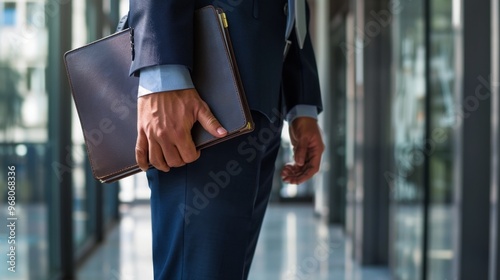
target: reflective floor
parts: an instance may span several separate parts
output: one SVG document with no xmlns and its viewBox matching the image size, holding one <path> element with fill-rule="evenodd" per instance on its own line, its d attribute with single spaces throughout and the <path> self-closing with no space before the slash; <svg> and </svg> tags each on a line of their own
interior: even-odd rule
<svg viewBox="0 0 500 280">
<path fill-rule="evenodd" d="M 266 215 L 249 279 L 254 280 L 344 280 L 391 280 L 388 270 L 384 268 L 361 268 L 351 262 L 349 255 L 350 242 L 344 238 L 340 228 L 326 225 L 314 217 L 312 207 L 307 205 L 271 205 Z M 151 256 L 151 240 L 149 214 L 149 209 L 147 205 L 140 205 L 126 209 L 119 226 L 114 229 L 107 237 L 105 244 L 98 248 L 95 252 L 83 265 L 78 272 L 78 280 L 93 280 L 97 279 L 118 280 L 152 279 Z"/>
</svg>

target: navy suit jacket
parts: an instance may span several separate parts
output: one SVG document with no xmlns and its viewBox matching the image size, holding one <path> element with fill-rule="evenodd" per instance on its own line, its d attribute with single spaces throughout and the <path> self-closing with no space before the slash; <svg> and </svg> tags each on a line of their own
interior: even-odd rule
<svg viewBox="0 0 500 280">
<path fill-rule="evenodd" d="M 319 113 L 322 109 L 317 69 L 310 37 L 306 37 L 304 48 L 300 49 L 296 41 L 295 32 L 291 34 L 292 46 L 284 62 L 283 53 L 285 46 L 285 33 L 287 17 L 284 8 L 288 0 L 138 0 L 130 0 L 130 26 L 134 29 L 133 38 L 134 55 L 130 71 L 132 75 L 142 68 L 155 65 L 174 64 L 184 65 L 191 69 L 193 64 L 193 16 L 195 10 L 207 5 L 214 5 L 225 10 L 228 19 L 230 35 L 247 98 L 251 109 L 260 111 L 270 118 L 273 118 L 273 110 L 278 109 L 283 105 L 287 111 L 299 104 L 316 106 Z M 282 91 L 284 100 L 282 105 L 280 97 Z"/>
</svg>

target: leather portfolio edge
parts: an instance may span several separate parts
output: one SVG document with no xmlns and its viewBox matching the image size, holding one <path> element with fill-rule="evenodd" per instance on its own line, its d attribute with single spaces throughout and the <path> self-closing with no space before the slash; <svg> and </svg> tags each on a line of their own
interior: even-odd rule
<svg viewBox="0 0 500 280">
<path fill-rule="evenodd" d="M 224 11 L 220 8 L 216 8 L 212 5 L 208 5 L 195 11 L 195 13 L 200 13 L 207 9 L 213 10 L 213 13 L 218 19 L 221 24 L 221 28 L 219 30 L 220 34 L 226 43 L 225 48 L 231 69 L 232 79 L 235 86 L 235 89 L 239 95 L 240 108 L 247 121 L 242 123 L 240 129 L 229 134 L 223 138 L 213 139 L 204 143 L 200 143 L 196 148 L 201 149 L 206 148 L 233 138 L 253 131 L 255 126 L 254 125 L 249 107 L 246 98 L 240 74 L 238 68 L 228 29 L 228 23 Z"/>
<path fill-rule="evenodd" d="M 230 64 L 233 81 L 240 100 L 240 108 L 247 121 L 242 124 L 239 130 L 236 130 L 222 138 L 211 139 L 196 146 L 200 150 L 217 144 L 241 135 L 252 132 L 255 128 L 249 107 L 247 102 L 236 61 L 226 22 L 226 24 L 221 24 L 220 31 L 226 41 L 226 48 L 227 56 L 230 60 Z M 85 146 L 90 163 L 91 169 L 94 177 L 102 183 L 111 183 L 121 179 L 141 172 L 142 171 L 137 164 L 125 167 L 119 170 L 103 175 L 98 174 L 94 167 L 93 153 L 88 144 L 88 137 L 84 131 Z M 68 55 L 73 54 L 84 48 L 102 41 L 112 39 L 117 36 L 130 32 L 130 28 L 128 28 L 109 35 L 78 48 L 68 51 L 64 55 L 64 62 L 71 90 L 79 118 L 79 121 L 82 128 L 84 127 L 81 116 L 81 112 L 78 108 L 77 100 L 74 96 L 74 90 L 71 76 L 67 62 Z M 212 9 L 214 15 L 218 21 L 226 20 L 223 10 L 209 5 L 195 11 L 196 14 L 206 9 Z M 224 19 L 220 18 L 222 15 Z"/>
</svg>

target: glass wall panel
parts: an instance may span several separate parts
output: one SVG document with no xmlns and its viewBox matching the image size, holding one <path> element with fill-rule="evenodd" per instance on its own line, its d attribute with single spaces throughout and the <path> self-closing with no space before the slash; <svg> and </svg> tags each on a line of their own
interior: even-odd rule
<svg viewBox="0 0 500 280">
<path fill-rule="evenodd" d="M 332 117 L 331 121 L 325 123 L 325 129 L 329 130 L 332 138 L 329 143 L 334 150 L 331 154 L 331 164 L 329 172 L 326 176 L 330 176 L 330 206 L 335 209 L 330 209 L 330 222 L 339 223 L 345 225 L 347 182 L 346 156 L 347 118 L 346 105 L 347 83 L 347 62 L 345 50 L 339 47 L 342 43 L 347 42 L 346 25 L 344 20 L 331 32 L 331 62 L 332 68 L 331 72 L 332 88 L 332 99 L 331 104 Z"/>
<path fill-rule="evenodd" d="M 5 221 L 10 218 L 9 222 L 15 225 L 7 231 L 7 227 L 3 226 L 0 231 L 2 253 L 0 259 L 5 268 L 0 270 L 0 279 L 47 279 L 50 273 L 48 252 L 57 248 L 49 248 L 48 236 L 55 230 L 47 226 L 49 209 L 52 205 L 47 203 L 48 196 L 55 190 L 49 187 L 50 176 L 54 175 L 51 169 L 48 139 L 48 96 L 45 84 L 45 70 L 47 65 L 48 33 L 44 18 L 46 13 L 43 0 L 17 0 L 15 1 L 0 1 L 0 183 L 0 220 Z M 5 266 L 8 260 L 14 260 L 15 272 L 8 271 Z M 9 193 L 6 184 L 7 180 L 15 181 L 15 189 L 11 188 Z M 7 236 L 14 237 L 7 248 Z M 12 173 L 7 173 L 10 166 Z M 10 250 L 13 245 L 16 250 Z"/>
<path fill-rule="evenodd" d="M 93 39 L 87 36 L 89 29 L 98 25 L 89 20 L 86 13 L 89 0 L 59 1 L 33 0 L 0 0 L 0 182 L 8 182 L 8 167 L 15 168 L 16 183 L 14 213 L 8 210 L 9 193 L 4 184 L 0 184 L 0 220 L 16 217 L 16 274 L 4 269 L 0 270 L 0 279 L 50 279 L 62 270 L 70 276 L 73 270 L 71 266 L 77 258 L 85 244 L 90 245 L 88 241 L 98 235 L 99 215 L 106 214 L 96 205 L 96 182 L 90 175 L 81 129 L 76 114 L 72 119 L 72 143 L 56 146 L 59 140 L 56 133 L 59 129 L 67 131 L 69 126 L 60 121 L 70 116 L 64 115 L 59 118 L 61 107 L 53 100 L 60 100 L 59 91 L 66 78 L 64 74 L 59 76 L 57 66 L 71 39 L 72 47 L 80 46 Z M 110 222 L 116 218 L 117 196 L 116 189 L 106 197 L 108 205 L 106 212 Z M 62 173 L 72 171 L 72 181 L 65 183 L 66 189 L 58 188 Z M 71 187 L 74 199 L 68 199 L 61 210 L 60 199 L 62 193 Z M 63 25 L 59 26 L 63 20 L 66 24 L 71 17 L 72 37 L 66 31 L 59 40 Z M 106 1 L 108 14 L 118 12 L 117 0 Z M 72 213 L 72 221 L 61 225 L 62 213 Z M 73 13 L 65 14 L 60 13 L 68 2 L 73 6 Z M 0 239 L 5 241 L 10 233 L 5 228 L 0 229 Z M 73 224 L 73 232 L 61 232 L 69 224 Z M 64 239 L 71 240 L 75 248 L 67 244 L 60 248 Z M 53 158 L 61 149 L 63 162 Z M 3 253 L 0 259 L 4 265 L 10 257 Z M 70 92 L 65 89 L 61 96 L 69 96 Z M 54 45 L 49 48 L 49 38 Z M 60 260 L 66 260 L 63 268 Z M 115 15 L 110 21 L 117 22 Z M 66 258 L 73 252 L 77 254 Z"/>
<path fill-rule="evenodd" d="M 80 254 L 83 247 L 92 236 L 93 225 L 92 212 L 93 200 L 89 192 L 90 184 L 93 183 L 92 179 L 89 181 L 86 150 L 84 144 L 83 135 L 76 110 L 72 102 L 73 109 L 72 124 L 72 148 L 71 152 L 73 178 L 73 241 L 75 248 L 76 255 Z M 86 21 L 87 0 L 74 0 L 72 3 L 72 47 L 76 48 L 88 43 L 87 32 L 88 34 L 88 25 Z"/>
<path fill-rule="evenodd" d="M 494 279 L 500 279 L 500 208 L 499 204 L 500 192 L 500 163 L 498 159 L 500 156 L 500 128 L 499 124 L 500 114 L 500 88 L 497 86 L 491 87 L 492 117 L 492 152 L 491 156 L 492 168 L 491 203 L 491 223 L 490 228 L 491 235 L 490 240 L 490 273 Z M 500 85 L 500 3 L 497 1 L 492 1 L 492 17 L 491 21 L 492 33 L 492 63 L 491 84 L 496 85 Z"/>
<path fill-rule="evenodd" d="M 392 107 L 392 132 L 394 166 L 392 172 L 386 172 L 385 176 L 392 189 L 391 195 L 392 231 L 392 262 L 394 274 L 396 279 L 406 280 L 421 279 L 423 255 L 423 219 L 424 153 L 426 100 L 425 57 L 425 22 L 423 0 L 405 0 L 400 2 L 400 10 L 394 14 L 392 37 L 393 43 L 392 50 L 393 74 Z"/>
<path fill-rule="evenodd" d="M 101 184 L 93 178 L 91 169 L 88 160 L 83 135 L 76 110 L 72 102 L 73 109 L 72 124 L 72 137 L 73 147 L 72 151 L 73 189 L 73 227 L 74 233 L 73 240 L 77 257 L 86 251 L 92 243 L 98 239 L 104 226 L 116 219 L 116 213 L 118 205 L 117 184 Z M 118 6 L 116 0 L 73 0 L 72 5 L 73 12 L 72 19 L 72 47 L 76 48 L 107 35 L 114 30 L 117 23 Z"/>
<path fill-rule="evenodd" d="M 455 224 L 453 210 L 454 178 L 453 174 L 455 158 L 453 143 L 454 130 L 457 120 L 455 97 L 455 52 L 453 24 L 452 2 L 459 2 L 450 0 L 436 0 L 430 1 L 431 5 L 430 23 L 431 27 L 430 42 L 430 87 L 430 134 L 427 138 L 427 150 L 429 158 L 430 192 L 429 219 L 428 231 L 429 237 L 429 246 L 427 254 L 428 262 L 428 279 L 452 279 L 452 261 L 454 257 L 453 245 Z"/>
</svg>

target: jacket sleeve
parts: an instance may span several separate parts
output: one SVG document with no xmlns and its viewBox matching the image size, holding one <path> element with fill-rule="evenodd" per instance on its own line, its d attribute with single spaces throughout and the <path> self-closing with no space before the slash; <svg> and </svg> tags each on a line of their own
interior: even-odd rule
<svg viewBox="0 0 500 280">
<path fill-rule="evenodd" d="M 288 112 L 297 105 L 311 105 L 316 106 L 319 114 L 322 110 L 322 104 L 318 73 L 315 57 L 309 33 L 306 36 L 303 49 L 300 49 L 295 32 L 292 33 L 289 39 L 293 42 L 284 62 L 282 80 L 286 110 Z"/>
<path fill-rule="evenodd" d="M 129 24 L 132 29 L 131 34 L 132 61 L 130 69 L 130 74 L 138 74 L 138 70 L 149 66 L 171 64 L 184 65 L 192 69 L 193 59 L 193 30 L 194 0 L 130 0 L 130 5 Z"/>
</svg>

